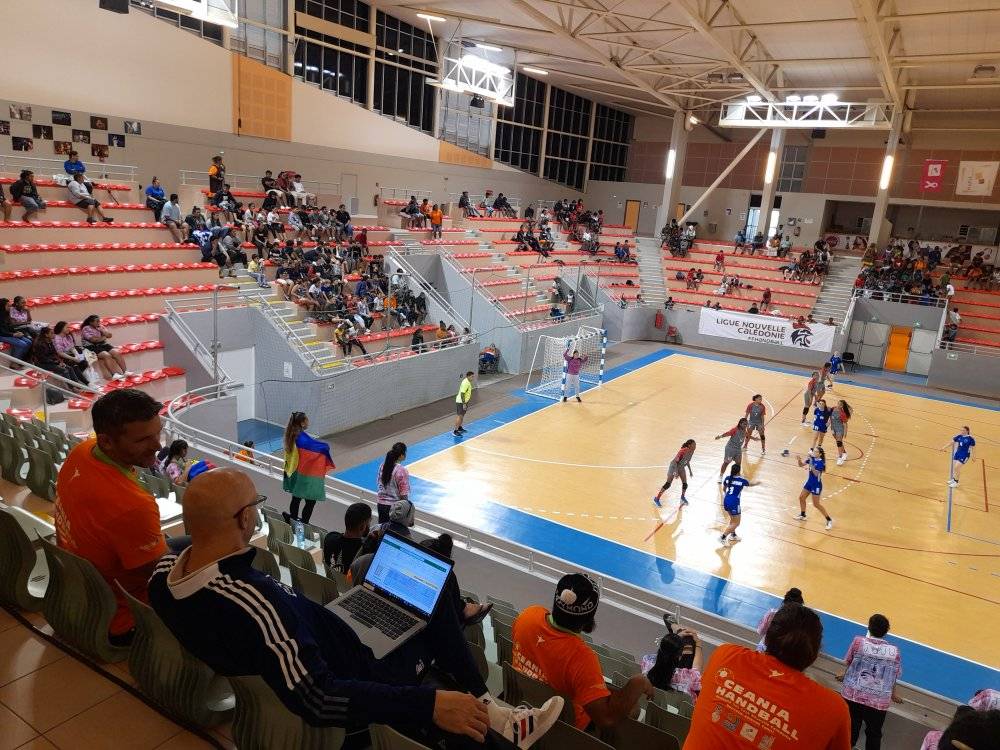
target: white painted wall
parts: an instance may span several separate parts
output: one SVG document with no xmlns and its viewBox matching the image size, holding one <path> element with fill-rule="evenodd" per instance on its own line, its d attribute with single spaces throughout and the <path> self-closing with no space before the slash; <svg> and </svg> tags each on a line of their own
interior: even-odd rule
<svg viewBox="0 0 1000 750">
<path fill-rule="evenodd" d="M 234 379 L 244 384 L 243 388 L 236 391 L 237 413 L 237 420 L 255 419 L 255 397 L 256 393 L 255 366 L 255 353 L 253 347 L 244 348 L 219 352 L 219 366 Z"/>
<path fill-rule="evenodd" d="M 44 103 L 63 110 L 73 109 L 222 131 L 232 130 L 232 79 L 229 52 L 140 12 L 120 14 L 99 10 L 97 3 L 89 0 L 35 0 L 5 3 L 0 40 L 4 63 L 0 68 L 0 92 L 7 99 L 29 103 Z"/>
</svg>

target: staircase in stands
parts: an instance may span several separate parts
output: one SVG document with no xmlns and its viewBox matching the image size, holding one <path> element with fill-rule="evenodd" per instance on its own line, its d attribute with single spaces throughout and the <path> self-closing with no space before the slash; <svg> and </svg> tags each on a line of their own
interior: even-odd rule
<svg viewBox="0 0 1000 750">
<path fill-rule="evenodd" d="M 660 243 L 656 238 L 638 238 L 636 242 L 636 251 L 643 298 L 647 303 L 657 307 L 661 307 L 667 296 Z"/>
<path fill-rule="evenodd" d="M 844 255 L 833 259 L 829 272 L 824 281 L 813 309 L 815 320 L 823 322 L 832 317 L 837 324 L 843 323 L 852 295 L 854 282 L 861 269 L 861 258 L 856 256 Z"/>
</svg>

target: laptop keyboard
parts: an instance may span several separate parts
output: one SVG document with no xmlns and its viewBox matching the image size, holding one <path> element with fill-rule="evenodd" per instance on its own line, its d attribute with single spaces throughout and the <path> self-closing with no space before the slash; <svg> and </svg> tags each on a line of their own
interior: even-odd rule
<svg viewBox="0 0 1000 750">
<path fill-rule="evenodd" d="M 384 601 L 362 590 L 341 602 L 339 606 L 348 611 L 352 618 L 370 627 L 376 628 L 391 639 L 396 639 L 420 621 Z"/>
</svg>

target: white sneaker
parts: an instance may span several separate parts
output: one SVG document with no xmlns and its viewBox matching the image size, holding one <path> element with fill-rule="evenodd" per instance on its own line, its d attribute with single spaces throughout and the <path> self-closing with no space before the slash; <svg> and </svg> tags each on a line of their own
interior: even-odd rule
<svg viewBox="0 0 1000 750">
<path fill-rule="evenodd" d="M 734 532 L 732 532 L 729 537 L 731 543 L 732 542 L 736 542 L 741 541 L 741 537 L 739 536 Z"/>
<path fill-rule="evenodd" d="M 842 466 L 844 464 L 846 460 L 846 456 L 842 455 L 838 456 L 838 457 L 836 462 L 838 466 Z"/>
<path fill-rule="evenodd" d="M 723 475 L 720 474 L 717 481 L 718 484 L 722 484 L 724 479 Z"/>
<path fill-rule="evenodd" d="M 833 519 L 828 519 L 825 525 L 825 529 L 829 531 L 830 530 L 832 529 L 834 524 Z"/>
<path fill-rule="evenodd" d="M 808 427 L 809 425 L 808 421 L 803 421 L 801 424 L 802 427 Z"/>
<path fill-rule="evenodd" d="M 796 520 L 802 521 L 806 521 L 807 519 L 806 515 L 804 513 L 794 512 L 793 515 Z"/>
<path fill-rule="evenodd" d="M 955 479 L 951 479 L 947 484 L 948 486 L 953 488 L 958 486 L 959 482 Z"/>
<path fill-rule="evenodd" d="M 121 380 L 125 378 L 125 376 L 119 373 L 116 373 L 112 375 L 112 379 L 116 381 Z"/>
<path fill-rule="evenodd" d="M 559 718 L 563 708 L 564 702 L 563 697 L 557 696 L 546 701 L 541 708 L 533 708 L 525 706 L 519 706 L 510 709 L 504 725 L 500 733 L 517 748 L 524 750 L 529 748 L 549 730 Z"/>
<path fill-rule="evenodd" d="M 126 371 L 125 374 L 126 377 L 134 377 L 136 373 L 132 371 Z"/>
<path fill-rule="evenodd" d="M 808 452 L 810 456 L 814 456 L 815 454 L 815 450 L 814 448 L 810 448 Z"/>
</svg>

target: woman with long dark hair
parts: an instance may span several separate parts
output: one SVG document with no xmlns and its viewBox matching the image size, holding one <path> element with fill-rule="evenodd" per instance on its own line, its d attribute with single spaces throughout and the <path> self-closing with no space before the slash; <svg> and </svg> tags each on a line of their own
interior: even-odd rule
<svg viewBox="0 0 1000 750">
<path fill-rule="evenodd" d="M 409 473 L 402 463 L 406 456 L 407 446 L 401 442 L 397 442 L 390 448 L 378 470 L 377 479 L 377 503 L 379 524 L 388 522 L 392 504 L 400 500 L 409 500 L 410 487 L 409 482 Z"/>
<path fill-rule="evenodd" d="M 297 411 L 292 413 L 286 426 L 283 443 L 285 452 L 283 484 L 283 489 L 291 494 L 290 511 L 282 514 L 288 524 L 295 520 L 308 524 L 317 501 L 326 500 L 324 479 L 327 472 L 335 467 L 328 444 L 314 439 L 306 433 L 310 421 L 304 412 Z M 304 503 L 300 514 L 300 506 Z"/>
<path fill-rule="evenodd" d="M 60 360 L 75 373 L 76 379 L 83 384 L 87 384 L 88 380 L 85 374 L 87 367 L 87 361 L 83 353 L 83 349 L 79 347 L 72 331 L 68 330 L 66 321 L 58 321 L 53 328 L 53 343 Z"/>
<path fill-rule="evenodd" d="M 160 472 L 174 484 L 181 485 L 186 484 L 185 474 L 188 444 L 185 440 L 175 439 L 170 444 L 160 462 Z"/>
<path fill-rule="evenodd" d="M 696 631 L 688 629 L 679 629 L 675 632 L 668 622 L 669 632 L 661 637 L 655 661 L 646 674 L 653 686 L 661 690 L 683 692 L 695 700 L 701 691 L 701 671 L 703 663 L 703 652 L 699 637 Z"/>
<path fill-rule="evenodd" d="M 848 423 L 852 415 L 852 409 L 846 401 L 841 399 L 832 411 L 831 420 L 830 424 L 836 443 L 838 455 L 836 461 L 838 466 L 842 465 L 847 459 L 847 453 L 843 444 L 846 436 Z"/>
</svg>

